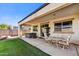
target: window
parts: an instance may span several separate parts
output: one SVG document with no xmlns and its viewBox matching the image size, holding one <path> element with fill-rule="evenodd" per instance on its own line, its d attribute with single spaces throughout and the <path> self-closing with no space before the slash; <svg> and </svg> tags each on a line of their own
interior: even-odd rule
<svg viewBox="0 0 79 59">
<path fill-rule="evenodd" d="M 63 22 L 63 29 L 70 28 L 72 28 L 72 21 L 66 21 L 68 22 Z"/>
<path fill-rule="evenodd" d="M 56 31 L 59 32 L 57 31 L 67 32 L 71 31 L 72 27 L 72 21 L 64 21 L 66 22 L 55 23 L 54 26 L 54 31 Z"/>
<path fill-rule="evenodd" d="M 54 26 L 56 27 L 54 27 L 55 31 L 61 31 L 61 23 L 55 23 L 55 25 Z"/>
<path fill-rule="evenodd" d="M 31 30 L 31 27 L 29 26 L 22 26 L 22 30 L 26 31 Z"/>
<path fill-rule="evenodd" d="M 33 26 L 33 31 L 38 31 L 37 26 L 38 28 L 37 24 L 36 26 Z"/>
</svg>

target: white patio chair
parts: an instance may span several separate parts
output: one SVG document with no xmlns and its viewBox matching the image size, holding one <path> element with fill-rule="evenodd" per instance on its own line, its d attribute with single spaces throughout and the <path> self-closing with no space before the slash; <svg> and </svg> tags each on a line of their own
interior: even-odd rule
<svg viewBox="0 0 79 59">
<path fill-rule="evenodd" d="M 50 36 L 48 37 L 45 32 L 44 34 L 44 38 L 46 42 L 54 44 L 57 46 L 58 46 L 57 43 L 58 40 L 56 40 L 56 36 L 54 35 L 55 36 Z"/>
<path fill-rule="evenodd" d="M 55 46 L 58 47 L 58 43 L 60 39 L 61 41 L 60 36 L 62 35 L 57 34 L 53 34 L 51 38 L 52 38 L 52 44 L 53 44 L 57 45 Z"/>
<path fill-rule="evenodd" d="M 49 43 L 51 40 L 47 35 L 48 34 L 44 33 L 44 37 L 45 41 Z"/>
<path fill-rule="evenodd" d="M 70 40 L 71 36 L 71 35 L 68 36 L 66 36 L 68 37 L 63 39 L 65 40 L 59 40 L 58 44 L 61 45 L 62 45 L 63 49 L 66 47 L 67 48 L 68 48 L 70 44 Z"/>
<path fill-rule="evenodd" d="M 44 28 L 42 28 L 42 31 L 44 35 L 43 39 L 44 37 L 45 41 L 49 43 L 50 41 L 51 43 L 51 39 L 47 36 L 46 29 Z"/>
</svg>

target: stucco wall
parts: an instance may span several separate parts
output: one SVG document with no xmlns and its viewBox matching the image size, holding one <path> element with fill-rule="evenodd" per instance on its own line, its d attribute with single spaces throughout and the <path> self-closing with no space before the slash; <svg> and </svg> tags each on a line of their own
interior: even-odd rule
<svg viewBox="0 0 79 59">
<path fill-rule="evenodd" d="M 73 36 L 72 35 L 72 39 L 79 40 L 79 16 L 74 18 L 76 19 L 74 20 L 73 21 L 73 31 L 75 32 Z"/>
<path fill-rule="evenodd" d="M 17 36 L 18 34 L 18 30 L 0 30 L 0 36 Z"/>
</svg>

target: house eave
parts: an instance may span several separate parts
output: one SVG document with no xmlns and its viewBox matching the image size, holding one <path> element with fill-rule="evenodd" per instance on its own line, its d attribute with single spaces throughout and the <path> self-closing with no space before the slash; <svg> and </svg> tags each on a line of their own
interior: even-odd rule
<svg viewBox="0 0 79 59">
<path fill-rule="evenodd" d="M 52 11 L 53 12 L 57 10 L 65 7 L 72 4 L 73 3 L 53 3 L 55 4 L 50 3 L 52 4 L 47 4 L 41 8 L 39 8 L 41 9 L 35 12 L 36 13 L 31 14 L 27 17 L 26 17 L 22 20 L 19 22 L 17 23 L 20 25 L 26 22 L 31 21 L 31 20 L 40 16 L 46 14 L 50 13 Z M 48 8 L 49 6 L 50 8 L 46 10 L 46 8 Z"/>
</svg>

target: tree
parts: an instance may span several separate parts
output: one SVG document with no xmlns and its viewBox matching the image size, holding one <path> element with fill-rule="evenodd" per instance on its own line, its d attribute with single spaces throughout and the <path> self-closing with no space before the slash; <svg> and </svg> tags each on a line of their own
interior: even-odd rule
<svg viewBox="0 0 79 59">
<path fill-rule="evenodd" d="M 6 24 L 0 24 L 0 30 L 5 30 L 10 29 L 10 26 Z"/>
</svg>

